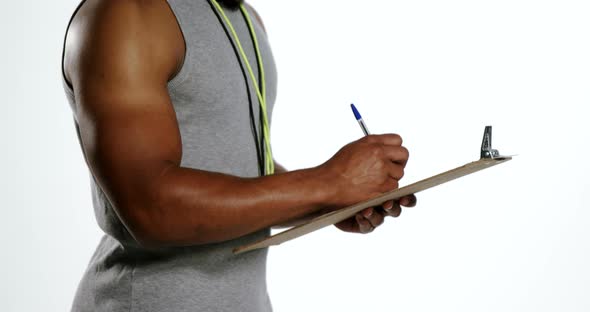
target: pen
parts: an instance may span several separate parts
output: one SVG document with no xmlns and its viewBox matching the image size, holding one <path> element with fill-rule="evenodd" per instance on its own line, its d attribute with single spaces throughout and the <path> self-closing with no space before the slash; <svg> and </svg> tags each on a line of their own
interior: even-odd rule
<svg viewBox="0 0 590 312">
<path fill-rule="evenodd" d="M 354 114 L 361 128 L 365 135 L 366 136 L 368 136 L 370 133 L 362 118 L 362 117 L 357 109 L 354 104 L 351 104 L 351 107 Z"/>
</svg>

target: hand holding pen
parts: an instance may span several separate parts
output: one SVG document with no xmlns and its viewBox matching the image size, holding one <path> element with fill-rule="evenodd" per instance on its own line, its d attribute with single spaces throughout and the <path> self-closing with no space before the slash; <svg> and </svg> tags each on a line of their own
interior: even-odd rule
<svg viewBox="0 0 590 312">
<path fill-rule="evenodd" d="M 407 150 L 402 145 L 402 140 L 400 136 L 395 134 L 371 135 L 359 112 L 353 103 L 351 107 L 356 118 L 365 136 L 355 143 L 366 144 L 366 148 L 370 149 L 371 153 L 365 156 L 370 158 L 372 162 L 372 169 L 377 169 L 381 174 L 378 179 L 374 180 L 375 176 L 369 171 L 363 176 L 360 172 L 356 179 L 356 188 L 365 183 L 371 183 L 378 184 L 380 181 L 379 193 L 373 193 L 371 197 L 377 196 L 383 193 L 390 191 L 399 187 L 398 182 L 403 176 L 406 163 L 409 155 Z M 410 207 L 415 207 L 417 199 L 413 194 L 402 198 L 396 201 L 388 201 L 384 203 L 379 207 L 368 208 L 358 213 L 353 217 L 338 223 L 334 225 L 345 232 L 369 233 L 384 222 L 385 216 L 389 216 L 398 217 L 401 213 L 401 206 Z M 339 153 L 348 148 L 355 144 L 349 144 L 342 149 Z"/>
</svg>

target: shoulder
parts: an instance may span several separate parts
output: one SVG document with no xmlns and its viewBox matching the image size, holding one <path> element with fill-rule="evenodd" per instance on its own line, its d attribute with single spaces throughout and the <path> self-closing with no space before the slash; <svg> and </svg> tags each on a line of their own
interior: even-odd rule
<svg viewBox="0 0 590 312">
<path fill-rule="evenodd" d="M 262 27 L 266 34 L 266 28 L 260 15 L 254 8 L 254 7 L 247 3 L 245 3 L 246 8 L 253 13 L 256 19 Z"/>
<path fill-rule="evenodd" d="M 156 0 L 87 0 L 77 12 L 69 28 L 65 48 L 64 69 L 68 80 L 75 79 L 75 75 L 83 66 L 90 65 L 95 61 L 103 65 L 122 66 L 133 66 L 134 61 L 150 61 L 159 71 L 173 73 L 184 53 L 184 41 L 176 20 L 166 1 Z"/>
</svg>

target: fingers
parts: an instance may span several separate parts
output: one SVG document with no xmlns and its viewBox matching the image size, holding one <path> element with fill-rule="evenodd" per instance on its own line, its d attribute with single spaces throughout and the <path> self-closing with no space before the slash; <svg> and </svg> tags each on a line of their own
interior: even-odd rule
<svg viewBox="0 0 590 312">
<path fill-rule="evenodd" d="M 401 207 L 398 201 L 390 201 L 385 203 L 384 202 L 383 208 L 385 212 L 388 216 L 396 217 L 396 218 L 400 216 L 402 211 Z"/>
<path fill-rule="evenodd" d="M 373 208 L 366 208 L 362 213 L 363 217 L 368 220 L 373 227 L 377 227 L 384 223 L 384 218 L 383 214 L 379 211 Z"/>
<path fill-rule="evenodd" d="M 417 199 L 415 195 L 414 194 L 410 194 L 412 195 L 405 196 L 399 199 L 399 203 L 401 206 L 408 207 L 415 207 L 417 203 Z"/>
<path fill-rule="evenodd" d="M 404 174 L 404 167 L 401 165 L 391 162 L 386 165 L 386 166 L 389 177 L 397 182 L 398 181 L 403 178 Z"/>
<path fill-rule="evenodd" d="M 402 146 L 393 146 L 383 145 L 381 147 L 385 158 L 388 159 L 394 163 L 397 164 L 404 166 L 407 164 L 409 157 L 409 150 Z"/>
<path fill-rule="evenodd" d="M 382 204 L 381 207 L 386 211 L 391 209 L 392 208 L 393 208 L 394 201 L 393 200 L 389 200 L 391 201 L 388 201 Z"/>
<path fill-rule="evenodd" d="M 364 234 L 372 232 L 374 229 L 374 228 L 367 219 L 362 216 L 362 214 L 357 214 L 355 217 L 358 227 L 358 232 Z"/>
<path fill-rule="evenodd" d="M 417 203 L 417 199 L 415 195 L 411 194 L 412 195 L 405 196 L 395 201 L 388 201 L 382 204 L 383 209 L 387 215 L 394 217 L 399 217 L 402 211 L 402 206 L 407 207 L 415 207 Z"/>
<path fill-rule="evenodd" d="M 360 212 L 355 215 L 356 225 L 352 231 L 365 234 L 373 231 L 377 227 L 383 224 L 385 216 L 400 217 L 402 210 L 402 206 L 407 207 L 414 207 L 417 202 L 416 195 L 412 194 L 393 201 L 393 200 L 385 202 L 381 206 L 382 209 L 370 207 Z"/>
<path fill-rule="evenodd" d="M 356 219 L 358 224 L 360 233 L 369 233 L 373 231 L 377 227 L 383 224 L 384 220 L 384 216 L 383 213 L 373 208 L 367 208 L 361 212 L 356 215 Z"/>
<path fill-rule="evenodd" d="M 409 153 L 407 149 L 402 146 L 403 140 L 399 135 L 395 134 L 382 134 L 380 135 L 372 135 L 366 136 L 360 139 L 360 140 L 370 144 L 375 148 L 379 150 L 378 152 L 391 161 L 397 163 L 405 165 L 409 157 Z"/>
<path fill-rule="evenodd" d="M 365 140 L 370 143 L 376 143 L 384 145 L 399 146 L 401 146 L 403 142 L 402 137 L 397 134 L 381 134 L 377 135 L 370 135 L 363 138 Z"/>
</svg>

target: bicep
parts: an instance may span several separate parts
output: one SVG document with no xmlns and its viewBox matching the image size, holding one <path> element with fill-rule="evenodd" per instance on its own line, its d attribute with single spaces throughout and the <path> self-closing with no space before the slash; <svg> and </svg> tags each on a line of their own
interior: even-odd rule
<svg viewBox="0 0 590 312">
<path fill-rule="evenodd" d="M 163 48 L 153 48 L 160 45 L 141 23 L 142 19 L 131 14 L 122 20 L 114 11 L 106 23 L 91 19 L 87 28 L 77 34 L 77 42 L 70 63 L 72 84 L 74 88 L 76 101 L 76 117 L 80 132 L 80 136 L 88 165 L 95 178 L 126 224 L 132 223 L 138 207 L 143 207 L 156 200 L 153 189 L 154 183 L 169 165 L 179 165 L 182 151 L 176 116 L 167 89 L 167 78 L 175 68 L 174 58 Z"/>
<path fill-rule="evenodd" d="M 182 153 L 178 128 L 174 114 L 166 94 L 162 94 L 155 88 L 138 95 L 138 90 L 121 90 L 114 92 L 121 94 L 104 96 L 88 91 L 80 91 L 79 96 L 78 122 L 83 147 L 90 169 L 109 197 L 117 207 L 131 206 L 137 204 L 151 192 L 149 182 L 154 181 L 166 166 L 179 164 Z M 101 90 L 96 84 L 93 88 Z M 98 110 L 94 109 L 98 106 L 102 107 Z"/>
</svg>

